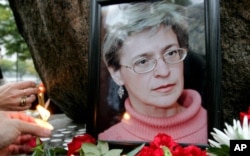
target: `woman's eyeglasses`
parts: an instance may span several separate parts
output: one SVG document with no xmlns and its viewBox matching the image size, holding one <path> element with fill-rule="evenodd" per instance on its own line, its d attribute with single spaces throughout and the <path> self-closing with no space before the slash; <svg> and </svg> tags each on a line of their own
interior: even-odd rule
<svg viewBox="0 0 250 156">
<path fill-rule="evenodd" d="M 153 59 L 145 58 L 141 58 L 135 62 L 132 66 L 120 65 L 126 68 L 133 69 L 133 71 L 139 74 L 141 74 L 146 73 L 151 71 L 156 67 L 157 63 L 157 61 L 159 58 L 158 59 L 154 58 Z M 181 62 L 186 58 L 187 54 L 187 50 L 183 48 L 177 48 L 179 49 L 170 50 L 163 54 L 161 58 L 163 58 L 164 62 L 170 64 L 175 64 Z"/>
</svg>

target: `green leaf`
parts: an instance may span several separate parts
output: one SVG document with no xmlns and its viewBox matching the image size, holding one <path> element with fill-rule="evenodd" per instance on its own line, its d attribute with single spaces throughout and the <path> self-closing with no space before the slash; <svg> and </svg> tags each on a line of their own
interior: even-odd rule
<svg viewBox="0 0 250 156">
<path fill-rule="evenodd" d="M 80 156 L 85 156 L 83 150 L 80 150 L 79 152 Z"/>
<path fill-rule="evenodd" d="M 36 147 L 38 148 L 35 148 L 32 154 L 32 156 L 42 156 L 44 154 L 44 150 L 42 148 Z"/>
<path fill-rule="evenodd" d="M 139 146 L 134 149 L 125 155 L 128 156 L 133 156 L 137 154 L 145 145 L 146 144 L 143 144 Z"/>
<path fill-rule="evenodd" d="M 43 147 L 44 149 L 44 146 L 40 141 L 38 138 L 37 140 L 36 138 L 36 142 L 37 146 L 32 149 L 33 151 L 32 156 L 42 156 L 44 152 Z M 38 141 L 38 140 L 39 140 L 39 144 Z"/>
<path fill-rule="evenodd" d="M 45 156 L 52 156 L 63 155 L 67 155 L 67 150 L 66 150 L 62 148 L 56 147 L 52 147 L 54 148 L 49 148 L 45 149 Z"/>
<path fill-rule="evenodd" d="M 97 146 L 97 147 L 99 150 L 101 155 L 102 155 L 108 152 L 109 150 L 109 146 L 107 142 L 102 141 L 98 141 Z"/>
<path fill-rule="evenodd" d="M 230 150 L 229 146 L 225 145 L 221 145 L 221 147 L 220 148 L 216 147 L 209 147 L 208 150 L 209 153 L 216 154 L 218 156 L 229 156 Z"/>
<path fill-rule="evenodd" d="M 82 156 L 98 156 L 93 153 L 87 153 Z"/>
<path fill-rule="evenodd" d="M 168 147 L 164 146 L 162 148 L 164 152 L 164 156 L 172 156 L 171 152 Z"/>
<path fill-rule="evenodd" d="M 109 151 L 102 156 L 120 156 L 122 152 L 122 150 L 120 149 L 113 149 Z"/>
<path fill-rule="evenodd" d="M 49 148 L 45 149 L 45 154 L 44 152 L 45 156 L 55 156 L 55 152 L 54 152 L 53 148 Z"/>
<path fill-rule="evenodd" d="M 67 150 L 63 149 L 65 148 L 60 148 L 56 147 L 55 146 L 54 151 L 56 154 L 67 154 Z"/>
<path fill-rule="evenodd" d="M 81 147 L 81 148 L 83 151 L 84 152 L 84 156 L 100 156 L 101 154 L 97 146 L 91 143 L 83 143 Z"/>
<path fill-rule="evenodd" d="M 37 137 L 36 140 L 36 145 L 42 145 L 42 143 L 39 137 Z"/>
</svg>

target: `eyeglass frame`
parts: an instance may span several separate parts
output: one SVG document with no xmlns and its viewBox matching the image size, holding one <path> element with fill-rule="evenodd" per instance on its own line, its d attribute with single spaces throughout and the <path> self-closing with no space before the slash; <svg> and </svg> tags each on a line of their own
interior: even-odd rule
<svg viewBox="0 0 250 156">
<path fill-rule="evenodd" d="M 187 54 L 187 49 L 183 48 L 179 48 L 171 50 L 170 50 L 164 53 L 161 57 L 157 58 L 149 59 L 152 60 L 155 62 L 152 67 L 148 70 L 144 72 L 137 72 L 135 69 L 135 63 L 131 66 L 133 67 L 126 65 L 124 65 L 120 64 L 120 66 L 130 69 L 132 69 L 135 73 L 140 74 L 144 74 L 150 72 L 154 70 L 157 64 L 157 60 L 161 58 L 163 58 L 163 60 L 165 63 L 172 64 L 176 64 L 181 62 L 186 58 Z M 182 58 L 179 60 L 175 62 L 168 62 L 166 61 L 164 56 L 167 54 L 169 54 L 171 52 L 176 51 L 180 51 L 178 50 L 183 50 L 184 53 Z"/>
</svg>

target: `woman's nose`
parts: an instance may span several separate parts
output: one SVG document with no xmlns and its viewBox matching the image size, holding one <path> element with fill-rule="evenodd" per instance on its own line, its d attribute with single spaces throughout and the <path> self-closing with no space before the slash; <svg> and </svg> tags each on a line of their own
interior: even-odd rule
<svg viewBox="0 0 250 156">
<path fill-rule="evenodd" d="M 169 64 L 164 61 L 165 60 L 161 58 L 157 60 L 157 62 L 156 66 L 154 70 L 155 76 L 168 76 L 170 73 Z"/>
</svg>

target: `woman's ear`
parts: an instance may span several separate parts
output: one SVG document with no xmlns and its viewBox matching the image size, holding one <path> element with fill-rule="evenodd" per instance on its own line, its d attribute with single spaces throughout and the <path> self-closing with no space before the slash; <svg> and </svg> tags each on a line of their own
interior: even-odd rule
<svg viewBox="0 0 250 156">
<path fill-rule="evenodd" d="M 121 78 L 120 70 L 116 70 L 116 72 L 113 68 L 109 67 L 108 66 L 108 70 L 112 78 L 116 84 L 120 86 L 124 84 L 124 83 Z"/>
</svg>

